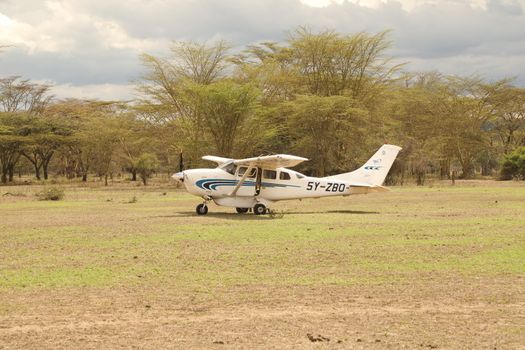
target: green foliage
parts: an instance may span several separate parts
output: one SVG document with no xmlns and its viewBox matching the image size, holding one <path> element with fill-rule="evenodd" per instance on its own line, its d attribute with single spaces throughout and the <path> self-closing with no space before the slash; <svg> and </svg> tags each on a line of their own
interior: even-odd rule
<svg viewBox="0 0 525 350">
<path fill-rule="evenodd" d="M 62 188 L 56 187 L 48 187 L 44 189 L 36 194 L 37 198 L 42 201 L 58 201 L 63 199 L 65 194 L 64 190 Z"/>
<path fill-rule="evenodd" d="M 134 166 L 142 180 L 144 185 L 147 185 L 147 180 L 155 171 L 159 165 L 158 160 L 155 154 L 148 153 L 144 153 L 138 157 L 138 159 L 134 162 Z"/>
<path fill-rule="evenodd" d="M 519 147 L 510 154 L 505 156 L 502 166 L 500 178 L 503 180 L 509 180 L 513 178 L 519 179 L 521 180 L 525 179 L 525 147 Z"/>
<path fill-rule="evenodd" d="M 201 158 L 205 153 L 238 158 L 270 153 L 293 153 L 311 159 L 301 166 L 305 172 L 322 176 L 355 169 L 383 142 L 393 143 L 404 147 L 389 179 L 403 183 L 405 178 L 415 177 L 421 186 L 429 173 L 443 178 L 456 177 L 473 178 L 480 169 L 482 175 L 490 175 L 498 170 L 502 156 L 525 144 L 525 89 L 513 87 L 508 79 L 489 83 L 477 77 L 445 76 L 437 72 L 400 74 L 400 68 L 387 53 L 391 45 L 387 32 L 346 34 L 328 30 L 316 32 L 305 26 L 292 30 L 285 43 L 265 42 L 249 46 L 238 54 L 230 55 L 230 45 L 221 41 L 208 43 L 174 42 L 169 57 L 141 56 L 146 72 L 137 87 L 142 96 L 132 103 L 127 102 L 74 100 L 54 101 L 48 91 L 49 87 L 16 77 L 0 78 L 0 182 L 16 181 L 15 173 L 26 174 L 32 172 L 37 179 L 47 179 L 50 171 L 63 175 L 69 179 L 80 178 L 85 182 L 92 173 L 105 181 L 128 171 L 133 181 L 139 176 L 145 184 L 155 169 L 167 173 L 179 168 L 179 154 L 186 168 L 204 166 Z M 512 169 L 505 165 L 504 173 L 508 177 Z"/>
<path fill-rule="evenodd" d="M 247 136 L 243 132 L 250 119 L 254 118 L 256 114 L 257 102 L 260 92 L 251 84 L 240 84 L 226 80 L 205 85 L 188 82 L 185 90 L 186 102 L 193 110 L 192 116 L 186 117 L 187 125 L 193 132 L 198 131 L 203 138 L 209 138 L 216 153 L 226 156 L 231 156 L 239 151 L 237 145 L 241 144 L 242 139 Z"/>
</svg>

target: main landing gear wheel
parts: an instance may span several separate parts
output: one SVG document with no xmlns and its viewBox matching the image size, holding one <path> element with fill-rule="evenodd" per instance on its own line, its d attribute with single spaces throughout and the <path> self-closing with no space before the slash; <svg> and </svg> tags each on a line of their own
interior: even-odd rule
<svg viewBox="0 0 525 350">
<path fill-rule="evenodd" d="M 267 209 L 265 206 L 265 205 L 259 203 L 254 206 L 253 211 L 255 215 L 261 215 L 266 213 Z"/>
<path fill-rule="evenodd" d="M 249 209 L 250 208 L 241 208 L 237 207 L 236 209 L 237 213 L 242 214 L 247 213 Z"/>
<path fill-rule="evenodd" d="M 196 213 L 199 215 L 206 215 L 208 212 L 208 208 L 206 204 L 200 203 L 202 204 L 197 205 L 196 209 Z"/>
</svg>

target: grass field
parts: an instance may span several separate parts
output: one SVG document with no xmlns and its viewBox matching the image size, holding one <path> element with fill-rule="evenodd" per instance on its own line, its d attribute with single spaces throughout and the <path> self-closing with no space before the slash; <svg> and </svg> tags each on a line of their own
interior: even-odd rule
<svg viewBox="0 0 525 350">
<path fill-rule="evenodd" d="M 141 187 L 120 185 L 108 188 L 66 187 L 66 199 L 58 202 L 37 201 L 34 196 L 38 186 L 0 187 L 0 348 L 232 348 L 393 348 L 506 349 L 525 348 L 525 183 L 477 182 L 437 183 L 432 187 L 403 187 L 384 194 L 278 203 L 277 208 L 285 216 L 272 218 L 233 214 L 233 210 L 212 205 L 207 217 L 197 217 L 193 210 L 199 199 L 169 187 Z"/>
</svg>

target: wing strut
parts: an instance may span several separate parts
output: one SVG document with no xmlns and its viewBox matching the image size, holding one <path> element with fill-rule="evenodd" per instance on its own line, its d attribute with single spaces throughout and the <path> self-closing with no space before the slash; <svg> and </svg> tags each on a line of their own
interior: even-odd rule
<svg viewBox="0 0 525 350">
<path fill-rule="evenodd" d="M 232 192 L 229 193 L 229 196 L 235 196 L 237 192 L 244 182 L 245 180 L 251 172 L 252 169 L 256 167 L 250 164 L 248 168 L 240 179 L 235 187 Z"/>
</svg>

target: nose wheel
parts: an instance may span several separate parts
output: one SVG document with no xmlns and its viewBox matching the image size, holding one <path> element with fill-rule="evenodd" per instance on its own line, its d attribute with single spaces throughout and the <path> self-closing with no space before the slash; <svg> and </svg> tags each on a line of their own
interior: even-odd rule
<svg viewBox="0 0 525 350">
<path fill-rule="evenodd" d="M 208 208 L 206 204 L 202 203 L 198 205 L 197 205 L 196 209 L 196 213 L 199 215 L 206 215 L 208 212 Z"/>
</svg>

